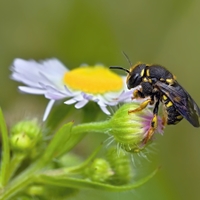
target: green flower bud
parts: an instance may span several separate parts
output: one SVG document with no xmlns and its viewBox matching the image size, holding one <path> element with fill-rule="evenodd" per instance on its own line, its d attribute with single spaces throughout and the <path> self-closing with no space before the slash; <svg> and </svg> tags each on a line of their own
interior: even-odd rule
<svg viewBox="0 0 200 200">
<path fill-rule="evenodd" d="M 21 121 L 14 125 L 11 130 L 12 135 L 23 133 L 24 133 L 29 137 L 32 139 L 34 139 L 41 133 L 40 126 L 38 124 L 36 119 L 32 119 L 34 120 L 27 120 Z"/>
<path fill-rule="evenodd" d="M 132 171 L 130 157 L 121 149 L 111 148 L 107 151 L 106 156 L 107 160 L 109 163 L 114 173 L 112 177 L 110 177 L 110 182 L 115 185 L 122 185 L 126 184 L 130 182 L 132 177 Z"/>
<path fill-rule="evenodd" d="M 18 196 L 16 196 L 16 197 L 12 199 L 14 200 L 30 200 L 30 197 L 26 195 L 22 195 Z"/>
<path fill-rule="evenodd" d="M 101 182 L 106 182 L 113 174 L 113 172 L 108 162 L 104 159 L 100 158 L 96 158 L 93 162 L 86 170 L 86 174 L 92 181 Z"/>
<path fill-rule="evenodd" d="M 141 111 L 129 114 L 128 111 L 133 110 L 139 107 L 139 105 L 135 103 L 127 103 L 123 105 L 118 109 L 110 120 L 110 124 L 109 122 L 110 128 L 109 132 L 114 138 L 114 139 L 119 145 L 123 149 L 128 152 L 138 152 L 144 148 L 150 141 L 149 140 L 146 145 L 144 142 L 143 142 L 149 129 L 151 128 L 151 121 L 153 117 L 153 115 L 152 111 L 147 108 L 146 108 Z M 163 129 L 162 121 L 159 116 L 158 119 L 158 126 L 156 131 L 162 133 Z"/>
<path fill-rule="evenodd" d="M 33 145 L 31 140 L 26 134 L 20 133 L 22 134 L 16 134 L 12 136 L 10 140 L 11 145 L 11 149 L 12 148 L 16 150 L 22 151 L 26 150 L 31 149 Z"/>
<path fill-rule="evenodd" d="M 29 186 L 27 190 L 26 190 L 28 195 L 33 196 L 41 196 L 44 192 L 44 186 L 38 185 L 31 185 L 33 186 Z"/>
<path fill-rule="evenodd" d="M 64 198 L 75 196 L 73 195 L 77 194 L 78 190 L 73 188 L 59 187 L 58 185 L 58 187 L 54 185 L 53 186 L 49 185 L 32 185 L 27 188 L 29 189 L 26 189 L 26 193 L 30 198 L 31 199 L 50 199 L 63 200 L 63 197 L 66 197 Z"/>
<path fill-rule="evenodd" d="M 76 155 L 77 154 L 72 153 L 69 153 L 65 154 L 57 159 L 56 158 L 55 165 L 58 168 L 67 167 L 71 167 L 77 165 L 82 162 L 81 158 Z"/>
<path fill-rule="evenodd" d="M 36 120 L 23 120 L 25 121 L 21 121 L 14 125 L 11 130 L 11 138 L 10 136 L 11 147 L 16 150 L 22 151 L 31 149 L 32 147 L 36 145 L 36 143 L 40 140 L 42 136 L 39 125 L 38 125 Z"/>
</svg>

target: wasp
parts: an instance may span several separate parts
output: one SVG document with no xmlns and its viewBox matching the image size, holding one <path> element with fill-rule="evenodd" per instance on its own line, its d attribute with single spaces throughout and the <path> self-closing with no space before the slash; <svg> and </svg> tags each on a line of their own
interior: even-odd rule
<svg viewBox="0 0 200 200">
<path fill-rule="evenodd" d="M 191 123 L 195 127 L 200 127 L 199 119 L 200 113 L 200 109 L 198 106 L 189 94 L 177 81 L 175 76 L 164 67 L 160 65 L 154 64 L 151 65 L 147 64 L 139 63 L 133 66 L 129 60 L 131 66 L 130 70 L 121 67 L 115 66 L 111 66 L 110 69 L 118 69 L 123 70 L 128 73 L 126 81 L 128 90 L 139 86 L 141 88 L 134 90 L 132 99 L 143 98 L 147 98 L 140 105 L 139 107 L 133 110 L 128 111 L 129 114 L 140 111 L 144 109 L 149 105 L 154 105 L 153 112 L 153 117 L 151 122 L 151 126 L 145 138 L 144 139 L 144 143 L 147 143 L 151 138 L 157 127 L 158 122 L 157 118 L 159 109 L 159 105 L 161 102 L 165 110 L 163 120 L 163 124 L 174 125 L 181 121 L 184 118 Z"/>
</svg>

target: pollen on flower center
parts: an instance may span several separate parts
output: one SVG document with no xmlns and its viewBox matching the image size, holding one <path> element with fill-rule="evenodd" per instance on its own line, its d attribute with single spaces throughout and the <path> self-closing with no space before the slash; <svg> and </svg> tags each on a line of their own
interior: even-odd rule
<svg viewBox="0 0 200 200">
<path fill-rule="evenodd" d="M 123 85 L 123 83 L 122 78 L 108 69 L 102 66 L 98 65 L 97 65 L 93 67 L 90 66 L 82 67 L 69 71 L 64 74 L 63 80 L 66 85 L 70 88 L 74 90 L 80 90 L 84 92 L 95 94 L 102 94 L 108 92 L 116 92 L 122 89 Z"/>
</svg>

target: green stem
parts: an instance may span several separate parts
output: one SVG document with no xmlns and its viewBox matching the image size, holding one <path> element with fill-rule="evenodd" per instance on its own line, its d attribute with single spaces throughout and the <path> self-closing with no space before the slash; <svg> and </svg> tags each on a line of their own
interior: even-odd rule
<svg viewBox="0 0 200 200">
<path fill-rule="evenodd" d="M 72 135 L 70 139 L 69 140 L 68 145 L 64 146 L 61 153 L 60 152 L 60 156 L 67 152 L 68 152 L 82 140 L 88 132 L 103 133 L 107 133 L 109 131 L 110 127 L 109 121 L 104 121 L 102 122 L 98 122 L 86 123 L 74 126 L 73 128 L 72 126 L 71 135 Z"/>
<path fill-rule="evenodd" d="M 110 124 L 108 119 L 107 121 L 99 122 L 87 123 L 78 125 L 73 127 L 72 130 L 72 134 L 77 134 L 90 132 L 105 133 L 109 131 L 110 128 Z"/>
<path fill-rule="evenodd" d="M 139 187 L 145 183 L 154 176 L 157 172 L 159 168 L 157 168 L 157 169 L 147 176 L 134 182 L 127 185 L 125 185 L 117 186 L 104 183 L 94 182 L 84 179 L 75 178 L 71 177 L 63 176 L 57 176 L 57 177 L 45 175 L 38 174 L 35 176 L 35 180 L 36 182 L 48 185 L 64 187 L 75 188 L 81 189 L 86 188 L 84 189 L 89 189 L 93 188 L 94 189 L 98 189 L 102 191 L 105 190 L 103 191 L 117 192 L 130 190 L 135 188 Z"/>
<path fill-rule="evenodd" d="M 13 196 L 14 195 L 18 192 L 21 191 L 33 181 L 32 179 L 35 174 L 40 171 L 44 167 L 44 163 L 43 160 L 39 159 L 20 174 L 10 182 L 11 183 L 7 186 L 6 190 L 1 193 L 3 191 L 0 191 L 0 199 L 2 200 L 6 200 Z"/>
<path fill-rule="evenodd" d="M 1 162 L 0 179 L 0 188 L 3 188 L 6 184 L 7 183 L 9 174 L 8 175 L 9 170 L 8 170 L 10 166 L 10 148 L 8 134 L 6 123 L 4 119 L 4 118 L 1 108 L 0 111 L 0 128 L 2 140 L 2 155 L 1 153 L 2 158 Z"/>
<path fill-rule="evenodd" d="M 11 179 L 12 177 L 20 166 L 21 166 L 21 163 L 23 160 L 27 155 L 28 154 L 21 154 L 15 153 L 17 154 L 14 154 L 12 158 L 10 163 L 9 176 L 8 178 Z"/>
<path fill-rule="evenodd" d="M 40 166 L 40 162 L 36 162 L 29 167 L 23 172 L 14 179 L 11 182 L 7 187 L 5 191 L 4 190 L 2 194 L 0 194 L 0 198 L 1 200 L 5 200 L 8 199 L 14 195 L 18 192 L 24 189 L 28 184 L 32 182 L 32 177 L 34 174 L 34 172 L 36 172 Z"/>
</svg>

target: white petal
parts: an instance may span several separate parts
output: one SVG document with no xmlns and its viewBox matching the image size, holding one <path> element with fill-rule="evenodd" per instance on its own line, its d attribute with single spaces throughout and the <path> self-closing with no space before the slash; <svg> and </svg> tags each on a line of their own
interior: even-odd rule
<svg viewBox="0 0 200 200">
<path fill-rule="evenodd" d="M 64 102 L 65 104 L 69 105 L 73 104 L 77 102 L 75 99 L 72 99 L 68 100 Z"/>
<path fill-rule="evenodd" d="M 43 81 L 44 80 L 52 86 L 54 86 L 60 90 L 65 90 L 63 81 L 63 77 L 66 72 L 69 71 L 60 61 L 54 58 L 55 59 L 51 59 L 39 62 L 43 65 L 42 66 L 40 73 L 41 77 L 43 77 Z"/>
<path fill-rule="evenodd" d="M 83 98 L 84 99 L 88 100 L 92 100 L 93 102 L 94 98 L 93 99 L 94 96 L 93 95 L 82 92 L 81 94 Z"/>
<path fill-rule="evenodd" d="M 32 60 L 25 60 L 18 58 L 16 58 L 13 62 L 12 67 L 11 65 L 11 69 L 13 72 L 24 73 L 30 73 L 30 72 L 34 74 L 37 74 L 39 64 L 36 61 Z"/>
<path fill-rule="evenodd" d="M 133 91 L 134 90 L 130 90 L 128 91 L 124 91 L 118 96 L 117 101 L 122 102 L 128 102 L 132 101 Z"/>
<path fill-rule="evenodd" d="M 41 80 L 39 77 L 35 76 L 34 75 L 29 73 L 30 74 L 22 74 L 18 73 L 14 73 L 11 75 L 11 79 L 15 80 L 16 81 L 21 82 L 31 87 L 35 87 L 39 88 L 40 86 L 38 83 L 39 80 Z"/>
<path fill-rule="evenodd" d="M 43 120 L 44 122 L 46 120 L 52 108 L 54 103 L 55 103 L 55 100 L 50 100 L 46 108 L 44 113 Z"/>
<path fill-rule="evenodd" d="M 121 94 L 122 90 L 121 90 L 117 92 L 109 92 L 105 94 L 104 93 L 104 97 L 108 100 L 111 100 L 116 98 Z"/>
<path fill-rule="evenodd" d="M 73 97 L 76 101 L 80 101 L 84 100 L 83 94 L 81 93 L 79 93 L 79 94 Z"/>
<path fill-rule="evenodd" d="M 39 82 L 44 84 L 45 85 L 50 85 L 55 87 L 61 90 L 65 90 L 63 86 L 64 86 L 63 80 L 63 76 L 68 70 L 61 62 L 56 59 L 50 59 L 45 61 L 37 62 L 33 60 L 28 60 L 28 61 L 21 59 L 15 59 L 11 68 L 11 69 L 14 73 L 10 77 L 15 80 L 23 83 L 29 86 L 34 87 L 40 87 Z"/>
<path fill-rule="evenodd" d="M 42 61 L 39 62 L 43 65 L 43 71 L 46 72 L 44 71 L 48 72 L 44 74 L 48 74 L 48 73 L 55 76 L 62 74 L 64 74 L 67 70 L 68 72 L 68 70 L 63 63 L 58 60 L 59 59 L 54 58 L 50 59 L 49 59 Z"/>
<path fill-rule="evenodd" d="M 75 108 L 79 109 L 85 106 L 88 102 L 88 100 L 84 99 L 86 100 L 83 100 L 75 104 Z"/>
<path fill-rule="evenodd" d="M 37 88 L 33 88 L 24 86 L 20 86 L 18 87 L 20 91 L 31 94 L 35 94 L 40 95 L 45 94 L 45 90 Z"/>
<path fill-rule="evenodd" d="M 30 86 L 34 86 L 37 87 L 37 82 L 40 78 L 39 71 L 41 67 L 41 65 L 36 62 L 37 61 L 31 60 L 27 61 L 22 59 L 15 59 L 11 68 L 11 69 L 13 72 L 12 76 L 10 77 L 17 81 L 22 82 Z"/>
<path fill-rule="evenodd" d="M 75 96 L 73 94 L 66 85 L 64 85 L 65 91 L 65 93 L 69 95 L 70 96 Z"/>
<path fill-rule="evenodd" d="M 107 108 L 106 106 L 99 105 L 101 109 L 105 114 L 110 115 L 110 113 Z"/>
<path fill-rule="evenodd" d="M 98 104 L 104 106 L 109 105 L 113 106 L 117 104 L 118 102 L 111 100 L 109 101 L 104 98 L 104 96 L 100 95 L 98 95 Z"/>
<path fill-rule="evenodd" d="M 45 97 L 49 99 L 59 100 L 65 98 L 70 97 L 72 97 L 62 92 L 56 88 L 53 87 L 49 85 L 48 86 L 44 85 L 41 83 L 41 86 L 45 89 L 46 93 L 45 91 Z M 64 90 L 63 90 L 64 92 L 66 91 Z"/>
<path fill-rule="evenodd" d="M 56 93 L 51 93 L 47 92 L 46 91 L 45 96 L 47 99 L 60 100 L 65 98 L 69 96 L 64 95 L 61 93 L 59 93 L 59 91 Z"/>
</svg>

